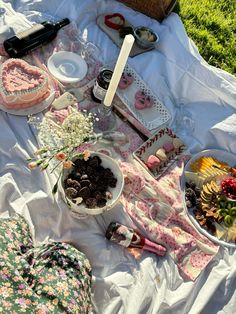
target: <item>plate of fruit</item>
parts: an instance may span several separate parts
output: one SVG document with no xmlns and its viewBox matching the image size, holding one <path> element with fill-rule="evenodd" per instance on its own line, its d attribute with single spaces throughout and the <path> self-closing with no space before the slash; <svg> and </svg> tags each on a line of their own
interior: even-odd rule
<svg viewBox="0 0 236 314">
<path fill-rule="evenodd" d="M 196 228 L 202 233 L 212 240 L 224 246 L 236 248 L 236 162 L 236 156 L 229 152 L 214 149 L 212 150 L 206 150 L 199 153 L 192 157 L 185 166 L 184 174 L 182 182 L 182 186 L 184 193 L 186 208 L 187 212 Z"/>
</svg>

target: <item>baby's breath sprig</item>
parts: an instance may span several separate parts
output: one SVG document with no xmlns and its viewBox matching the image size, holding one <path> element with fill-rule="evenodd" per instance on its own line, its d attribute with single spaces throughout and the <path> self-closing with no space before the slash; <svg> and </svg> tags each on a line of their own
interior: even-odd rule
<svg viewBox="0 0 236 314">
<path fill-rule="evenodd" d="M 91 113 L 87 114 L 81 112 L 70 108 L 65 116 L 65 119 L 61 122 L 56 121 L 50 117 L 45 117 L 40 123 L 31 117 L 30 122 L 38 129 L 40 138 L 48 144 L 34 151 L 34 157 L 28 158 L 28 168 L 31 170 L 38 168 L 42 171 L 47 169 L 52 161 L 53 163 L 53 167 L 51 173 L 55 171 L 59 167 L 61 167 L 61 171 L 53 188 L 52 192 L 55 194 L 58 188 L 58 183 L 62 173 L 63 169 L 70 169 L 73 165 L 72 158 L 88 159 L 90 155 L 89 151 L 85 151 L 80 153 L 77 150 L 82 144 L 94 138 L 93 131 L 93 125 L 94 117 Z"/>
</svg>

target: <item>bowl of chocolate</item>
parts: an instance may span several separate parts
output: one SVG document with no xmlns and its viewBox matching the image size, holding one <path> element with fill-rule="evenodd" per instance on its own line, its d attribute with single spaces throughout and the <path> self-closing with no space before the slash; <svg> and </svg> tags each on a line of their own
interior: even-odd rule
<svg viewBox="0 0 236 314">
<path fill-rule="evenodd" d="M 134 28 L 134 35 L 136 44 L 140 47 L 145 49 L 154 48 L 159 40 L 159 36 L 151 29 L 147 27 L 141 26 Z"/>
<path fill-rule="evenodd" d="M 73 168 L 66 170 L 64 170 L 61 179 L 59 188 L 62 193 L 63 198 L 74 214 L 79 218 L 85 218 L 89 215 L 97 215 L 109 210 L 115 206 L 118 201 L 123 189 L 124 183 L 124 178 L 121 170 L 117 162 L 112 158 L 100 152 L 91 152 L 91 156 L 86 161 L 83 159 L 79 159 L 75 157 L 72 159 L 73 163 Z"/>
</svg>

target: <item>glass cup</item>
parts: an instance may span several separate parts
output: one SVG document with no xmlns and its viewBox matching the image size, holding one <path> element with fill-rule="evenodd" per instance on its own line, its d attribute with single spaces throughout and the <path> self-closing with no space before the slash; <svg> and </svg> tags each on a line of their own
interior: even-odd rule
<svg viewBox="0 0 236 314">
<path fill-rule="evenodd" d="M 105 106 L 104 103 L 101 103 L 96 106 L 91 110 L 95 116 L 94 127 L 95 132 L 98 132 L 111 131 L 116 129 L 117 122 L 116 120 L 116 116 L 112 110 L 113 105 L 109 106 Z"/>
<path fill-rule="evenodd" d="M 176 112 L 174 120 L 172 123 L 171 127 L 175 134 L 182 139 L 185 143 L 187 145 L 191 143 L 191 138 L 193 134 L 195 127 L 195 123 L 192 116 L 191 112 L 188 109 L 185 101 L 181 100 L 176 106 Z"/>
</svg>

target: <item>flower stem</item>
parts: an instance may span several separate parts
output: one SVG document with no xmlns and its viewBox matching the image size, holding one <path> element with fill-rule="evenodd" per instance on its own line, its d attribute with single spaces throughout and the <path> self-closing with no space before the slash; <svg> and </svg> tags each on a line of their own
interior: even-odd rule
<svg viewBox="0 0 236 314">
<path fill-rule="evenodd" d="M 52 190 L 52 193 L 55 194 L 57 192 L 58 188 L 58 183 L 60 178 L 62 174 L 62 171 L 61 171 L 54 186 Z"/>
<path fill-rule="evenodd" d="M 57 165 L 52 169 L 50 173 L 52 173 L 62 162 L 61 160 L 58 164 L 57 162 Z"/>
</svg>

